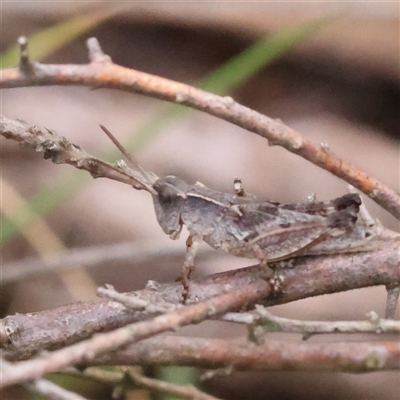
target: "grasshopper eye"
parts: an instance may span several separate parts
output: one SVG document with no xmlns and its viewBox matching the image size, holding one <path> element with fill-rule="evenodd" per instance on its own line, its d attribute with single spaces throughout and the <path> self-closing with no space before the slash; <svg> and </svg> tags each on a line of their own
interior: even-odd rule
<svg viewBox="0 0 400 400">
<path fill-rule="evenodd" d="M 161 202 L 166 203 L 170 203 L 176 200 L 178 197 L 182 199 L 187 198 L 184 190 L 187 185 L 186 183 L 173 176 L 167 176 L 156 181 L 153 187 L 157 193 L 159 198 Z M 183 189 L 179 186 L 182 186 L 182 182 L 185 187 Z"/>
<path fill-rule="evenodd" d="M 159 198 L 160 204 L 162 204 L 164 206 L 169 206 L 173 204 L 176 197 L 171 195 L 167 193 L 161 193 L 163 194 L 159 194 Z"/>
<path fill-rule="evenodd" d="M 351 193 L 345 195 L 338 198 L 333 201 L 334 207 L 339 211 L 349 209 L 354 209 L 356 214 L 359 210 L 359 208 L 362 202 L 360 196 L 357 194 Z"/>
<path fill-rule="evenodd" d="M 157 191 L 159 200 L 163 203 L 166 204 L 172 203 L 177 197 L 177 193 L 176 189 L 167 184 L 158 184 L 158 186 L 157 183 L 154 185 L 154 189 Z"/>
</svg>

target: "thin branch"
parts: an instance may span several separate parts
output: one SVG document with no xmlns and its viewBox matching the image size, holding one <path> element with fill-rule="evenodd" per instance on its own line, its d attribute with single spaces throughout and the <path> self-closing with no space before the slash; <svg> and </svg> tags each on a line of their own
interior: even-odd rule
<svg viewBox="0 0 400 400">
<path fill-rule="evenodd" d="M 2 265 L 2 277 L 1 281 L 3 285 L 34 276 L 50 272 L 57 272 L 66 270 L 74 267 L 80 265 L 86 268 L 96 266 L 101 263 L 112 262 L 121 262 L 140 263 L 159 258 L 164 260 L 169 257 L 182 257 L 182 247 L 180 243 L 172 242 L 167 247 L 147 240 L 129 242 L 81 248 L 69 248 L 67 253 L 57 253 L 47 255 L 45 259 L 36 257 L 13 261 L 7 263 Z M 218 253 L 210 249 L 203 249 L 198 253 L 207 259 L 218 256 Z"/>
<path fill-rule="evenodd" d="M 134 384 L 130 382 L 125 379 L 125 372 L 122 371 L 127 367 L 121 367 L 119 365 L 118 367 L 110 368 L 105 369 L 100 367 L 90 367 L 84 368 L 68 367 L 59 372 L 60 376 L 66 375 L 81 378 L 95 382 L 107 385 L 114 388 L 114 394 L 116 391 L 119 396 L 115 396 L 117 399 L 121 397 L 121 394 L 128 390 L 133 389 Z M 128 367 L 128 368 L 132 369 L 134 368 L 141 369 L 141 367 Z"/>
<path fill-rule="evenodd" d="M 106 287 L 102 287 L 98 288 L 97 293 L 100 297 L 115 301 L 122 304 L 129 309 L 136 310 L 145 310 L 149 313 L 164 313 L 176 309 L 180 305 L 172 305 L 166 302 L 154 304 L 147 300 L 140 299 L 137 293 L 130 294 L 122 293 L 117 292 L 112 285 L 106 285 Z"/>
<path fill-rule="evenodd" d="M 137 372 L 137 368 L 131 367 L 120 367 L 119 371 L 113 370 L 106 370 L 102 368 L 90 367 L 81 371 L 74 369 L 68 369 L 62 372 L 73 376 L 82 377 L 91 379 L 114 386 L 118 392 L 125 391 L 133 386 L 140 386 L 154 391 L 173 395 L 184 399 L 203 400 L 218 400 L 218 399 L 203 392 L 191 385 L 183 386 L 146 377 L 142 374 Z"/>
<path fill-rule="evenodd" d="M 107 55 L 103 52 L 99 43 L 96 38 L 89 38 L 87 41 L 87 45 L 89 53 L 89 58 L 90 62 L 95 63 L 97 62 L 102 63 L 112 63 L 111 57 Z"/>
<path fill-rule="evenodd" d="M 48 380 L 42 379 L 37 380 L 23 385 L 28 389 L 34 391 L 47 397 L 52 400 L 87 400 L 86 398 L 76 393 L 67 390 L 59 386 Z"/>
<path fill-rule="evenodd" d="M 271 290 L 270 286 L 265 281 L 260 280 L 244 287 L 240 291 L 227 293 L 194 305 L 183 307 L 167 314 L 158 316 L 148 321 L 134 323 L 107 333 L 98 334 L 89 339 L 28 361 L 22 361 L 2 372 L 2 379 L 0 387 L 5 387 L 17 383 L 39 378 L 48 372 L 54 372 L 69 366 L 89 362 L 97 356 L 131 343 L 137 342 L 163 332 L 167 332 L 192 323 L 198 323 L 207 318 L 213 318 L 235 309 L 248 303 L 252 303 L 258 298 L 268 296 Z"/>
<path fill-rule="evenodd" d="M 138 190 L 148 190 L 136 179 L 136 172 L 132 170 L 123 162 L 113 165 L 103 161 L 89 154 L 78 146 L 70 142 L 64 137 L 59 135 L 55 132 L 43 127 L 31 126 L 24 122 L 9 119 L 5 117 L 0 117 L 0 134 L 6 138 L 14 140 L 32 148 L 37 152 L 43 153 L 45 159 L 51 159 L 54 164 L 68 164 L 82 170 L 86 170 L 95 178 L 104 177 L 130 185 Z"/>
<path fill-rule="evenodd" d="M 400 346 L 398 342 L 348 342 L 320 343 L 267 340 L 257 345 L 250 341 L 242 339 L 223 339 L 195 338 L 176 336 L 165 335 L 145 340 L 139 343 L 133 344 L 95 359 L 92 364 L 115 365 L 176 365 L 215 369 L 220 368 L 232 368 L 236 370 L 253 371 L 257 370 L 272 371 L 314 371 L 367 372 L 387 370 L 400 370 Z"/>
<path fill-rule="evenodd" d="M 293 259 L 293 268 L 279 270 L 283 280 L 281 295 L 267 297 L 261 291 L 247 307 L 253 307 L 255 303 L 261 303 L 267 306 L 282 304 L 301 299 L 319 295 L 378 285 L 400 285 L 400 237 L 385 239 L 372 239 L 381 246 L 370 252 L 312 257 L 302 257 Z M 10 360 L 25 359 L 31 357 L 39 351 L 58 348 L 84 339 L 97 332 L 108 331 L 132 322 L 152 318 L 156 314 L 145 311 L 127 311 L 123 305 L 110 301 L 100 301 L 96 302 L 82 302 L 32 314 L 18 314 L 7 317 L 0 321 L 0 342 Z M 191 281 L 189 302 L 201 302 L 229 291 L 240 293 L 255 282 L 261 285 L 260 278 L 264 271 L 259 265 L 212 275 L 199 280 Z M 180 304 L 182 296 L 182 287 L 179 283 L 159 284 L 151 281 L 146 289 L 135 292 L 137 297 L 152 304 Z M 243 304 L 236 309 L 231 311 L 244 310 Z"/>
<path fill-rule="evenodd" d="M 167 382 L 149 378 L 142 375 L 136 372 L 129 371 L 129 375 L 134 381 L 138 385 L 145 388 L 150 389 L 154 391 L 163 393 L 179 397 L 184 399 L 203 400 L 219 400 L 215 397 L 207 394 L 199 390 L 195 387 L 191 385 L 182 386 Z"/>
<path fill-rule="evenodd" d="M 27 382 L 23 384 L 26 389 L 40 394 L 52 400 L 88 400 L 82 396 L 75 393 L 67 390 L 46 379 L 39 379 L 31 382 Z M 7 371 L 8 368 L 12 368 L 12 364 L 7 361 L 1 358 L 0 360 L 2 371 Z"/>
<path fill-rule="evenodd" d="M 246 313 L 227 313 L 220 320 L 250 325 L 254 332 L 257 328 L 262 328 L 256 335 L 260 334 L 264 336 L 266 332 L 277 332 L 275 331 L 294 333 L 299 333 L 308 337 L 318 334 L 341 333 L 381 333 L 400 334 L 400 321 L 388 320 L 379 318 L 376 313 L 369 313 L 369 320 L 365 321 L 309 321 L 290 319 L 275 316 L 268 311 L 264 306 L 257 305 L 255 311 Z"/>
<path fill-rule="evenodd" d="M 123 67 L 115 64 L 103 54 L 99 44 L 95 38 L 90 38 L 87 43 L 91 60 L 90 64 L 82 65 L 52 65 L 32 63 L 33 74 L 27 74 L 23 68 L 4 69 L 0 78 L 0 88 L 9 88 L 33 86 L 68 85 L 87 86 L 93 88 L 111 88 L 134 93 L 138 93 L 186 106 L 203 111 L 255 133 L 267 139 L 270 145 L 279 145 L 323 168 L 359 189 L 400 220 L 400 198 L 399 194 L 354 165 L 337 157 L 324 146 L 315 143 L 303 137 L 299 133 L 283 124 L 280 120 L 275 120 L 248 108 L 236 102 L 230 97 L 222 97 L 193 87 L 188 85 Z"/>
</svg>

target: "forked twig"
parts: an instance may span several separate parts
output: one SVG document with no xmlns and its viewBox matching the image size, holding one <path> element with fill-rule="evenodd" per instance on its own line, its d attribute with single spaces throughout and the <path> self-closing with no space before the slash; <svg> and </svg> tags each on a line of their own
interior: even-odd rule
<svg viewBox="0 0 400 400">
<path fill-rule="evenodd" d="M 123 162 L 113 165 L 97 158 L 91 155 L 55 132 L 43 127 L 31 126 L 25 122 L 13 120 L 0 116 L 0 134 L 6 138 L 14 140 L 22 144 L 33 148 L 35 151 L 43 153 L 45 159 L 51 159 L 54 164 L 68 164 L 82 170 L 86 170 L 95 178 L 104 177 L 130 185 L 138 190 L 145 190 L 149 191 L 149 187 L 143 179 L 141 171 L 130 168 Z"/>
<path fill-rule="evenodd" d="M 381 319 L 375 312 L 371 312 L 367 315 L 369 319 L 365 321 L 305 321 L 278 317 L 272 314 L 264 307 L 257 305 L 254 311 L 245 313 L 227 313 L 221 319 L 225 321 L 246 324 L 254 331 L 257 327 L 261 328 L 256 335 L 264 335 L 269 332 L 278 332 L 297 333 L 302 334 L 304 338 L 308 339 L 311 335 L 338 333 L 383 333 L 400 334 L 400 321 L 395 321 L 388 319 Z"/>
</svg>

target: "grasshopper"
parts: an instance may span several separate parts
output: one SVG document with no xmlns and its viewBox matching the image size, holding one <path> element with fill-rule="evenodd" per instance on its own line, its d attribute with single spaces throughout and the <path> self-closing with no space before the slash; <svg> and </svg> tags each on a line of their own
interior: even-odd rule
<svg viewBox="0 0 400 400">
<path fill-rule="evenodd" d="M 131 176 L 135 182 L 134 188 L 147 190 L 152 196 L 157 220 L 163 231 L 173 239 L 178 239 L 184 224 L 188 230 L 189 236 L 186 242 L 187 251 L 180 278 L 183 285 L 183 299 L 185 303 L 189 293 L 189 282 L 194 269 L 194 258 L 202 240 L 214 248 L 237 256 L 257 259 L 267 272 L 268 264 L 298 256 L 328 254 L 356 251 L 362 243 L 370 237 L 371 233 L 366 224 L 358 217 L 361 201 L 359 194 L 347 194 L 328 202 L 314 202 L 291 204 L 284 204 L 258 199 L 245 193 L 239 180 L 235 180 L 234 187 L 236 193 L 227 193 L 211 189 L 199 182 L 192 185 L 175 176 L 158 177 L 154 174 L 145 170 L 132 158 L 118 141 L 104 126 L 100 126 L 131 164 L 129 168 L 125 162 L 121 161 L 117 164 L 118 168 Z"/>
</svg>

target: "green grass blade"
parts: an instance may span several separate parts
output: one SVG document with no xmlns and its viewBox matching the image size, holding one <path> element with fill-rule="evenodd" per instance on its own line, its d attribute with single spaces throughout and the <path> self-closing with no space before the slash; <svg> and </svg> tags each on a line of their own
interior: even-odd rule
<svg viewBox="0 0 400 400">
<path fill-rule="evenodd" d="M 213 72 L 210 76 L 200 81 L 198 86 L 204 90 L 223 95 L 232 90 L 253 76 L 267 65 L 286 53 L 305 38 L 326 24 L 327 18 L 322 18 L 302 25 L 301 26 L 288 28 L 261 39 L 251 46 L 246 49 Z"/>
</svg>

